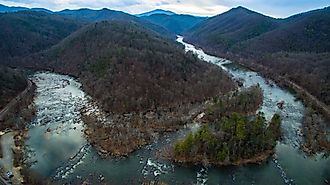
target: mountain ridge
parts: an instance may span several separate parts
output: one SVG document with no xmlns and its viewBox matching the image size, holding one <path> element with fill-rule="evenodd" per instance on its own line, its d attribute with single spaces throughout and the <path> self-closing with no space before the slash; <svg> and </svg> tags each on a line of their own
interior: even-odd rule
<svg viewBox="0 0 330 185">
<path fill-rule="evenodd" d="M 177 33 L 175 34 L 180 34 L 184 33 L 184 32 L 200 22 L 206 19 L 206 17 L 198 17 L 190 15 L 182 15 L 178 14 L 172 15 L 159 14 L 155 14 L 150 16 L 140 17 L 142 18 L 153 23 L 163 27 L 167 29 L 172 32 Z"/>
<path fill-rule="evenodd" d="M 53 13 L 54 12 L 45 8 L 31 8 L 15 6 L 7 6 L 0 4 L 0 13 L 8 13 L 12 12 L 27 11 L 40 11 L 49 13 Z"/>
<path fill-rule="evenodd" d="M 138 17 L 144 17 L 153 15 L 157 14 L 170 15 L 175 15 L 177 14 L 173 12 L 168 10 L 158 9 L 154 9 L 156 10 L 153 10 L 146 12 L 138 14 L 134 14 Z"/>
<path fill-rule="evenodd" d="M 168 38 L 173 39 L 175 38 L 175 34 L 163 27 L 152 23 L 143 19 L 141 19 L 133 15 L 120 11 L 112 10 L 105 8 L 98 10 L 94 10 L 86 8 L 82 8 L 84 9 L 70 10 L 65 10 L 58 12 L 58 14 L 74 19 L 79 20 L 83 20 L 89 23 L 101 21 L 118 20 L 127 21 L 127 20 L 138 23 L 142 24 L 163 36 Z"/>
</svg>

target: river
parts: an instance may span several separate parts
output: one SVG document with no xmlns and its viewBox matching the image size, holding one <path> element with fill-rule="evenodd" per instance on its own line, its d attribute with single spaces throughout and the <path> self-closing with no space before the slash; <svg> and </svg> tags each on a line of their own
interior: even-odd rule
<svg viewBox="0 0 330 185">
<path fill-rule="evenodd" d="M 305 184 L 324 184 L 325 180 L 330 180 L 330 158 L 324 158 L 321 153 L 312 157 L 308 157 L 298 149 L 302 141 L 301 126 L 305 106 L 290 92 L 275 85 L 270 85 L 258 73 L 250 71 L 234 64 L 227 60 L 208 55 L 191 45 L 184 42 L 181 36 L 176 40 L 185 45 L 186 51 L 192 51 L 204 60 L 218 65 L 236 79 L 240 79 L 246 87 L 259 84 L 264 93 L 264 101 L 260 110 L 264 112 L 268 119 L 275 113 L 279 113 L 283 119 L 284 139 L 276 145 L 276 153 L 272 159 L 262 165 L 252 165 L 237 167 L 228 167 L 218 168 L 199 166 L 189 167 L 181 166 L 156 158 L 157 150 L 183 136 L 194 126 L 192 125 L 176 133 L 170 133 L 162 136 L 156 141 L 131 154 L 127 159 L 109 158 L 103 160 L 87 142 L 83 133 L 84 125 L 80 117 L 79 110 L 91 100 L 80 88 L 81 84 L 71 77 L 47 72 L 40 72 L 35 74 L 30 78 L 37 84 L 37 94 L 35 100 L 37 114 L 29 129 L 29 137 L 26 142 L 28 149 L 27 153 L 32 170 L 59 183 L 81 183 L 83 178 L 94 184 L 106 183 L 113 184 L 139 184 L 146 180 L 152 180 L 165 182 L 169 184 Z M 279 109 L 276 103 L 283 100 L 285 102 L 283 111 Z M 90 110 L 97 111 L 97 107 L 91 107 Z"/>
</svg>

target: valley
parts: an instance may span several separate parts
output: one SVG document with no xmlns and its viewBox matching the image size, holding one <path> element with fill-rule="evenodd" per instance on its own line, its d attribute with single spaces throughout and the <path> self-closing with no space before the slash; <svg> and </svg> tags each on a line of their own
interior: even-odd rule
<svg viewBox="0 0 330 185">
<path fill-rule="evenodd" d="M 194 50 L 200 57 L 218 65 L 227 71 L 235 77 L 244 79 L 243 85 L 248 87 L 259 83 L 264 92 L 264 100 L 260 109 L 264 112 L 268 120 L 275 111 L 283 117 L 282 127 L 284 139 L 277 143 L 274 156 L 268 163 L 263 163 L 257 167 L 251 166 L 216 168 L 199 165 L 192 168 L 175 164 L 158 157 L 158 151 L 174 142 L 179 138 L 184 137 L 187 132 L 197 130 L 198 124 L 191 122 L 178 131 L 161 135 L 151 143 L 132 153 L 126 158 L 109 157 L 105 158 L 100 157 L 96 150 L 88 144 L 83 131 L 85 127 L 80 117 L 79 109 L 84 105 L 89 105 L 90 97 L 79 89 L 80 85 L 72 77 L 48 73 L 38 73 L 31 78 L 36 83 L 38 95 L 35 103 L 38 108 L 37 118 L 32 124 L 29 131 L 30 138 L 26 142 L 31 152 L 31 161 L 35 161 L 31 167 L 35 171 L 63 183 L 82 182 L 88 177 L 87 182 L 99 183 L 103 182 L 114 183 L 122 183 L 124 182 L 115 180 L 119 177 L 126 179 L 124 183 L 130 183 L 137 184 L 147 181 L 174 183 L 203 183 L 214 184 L 220 180 L 226 184 L 237 183 L 247 183 L 264 184 L 263 176 L 270 178 L 277 184 L 288 184 L 292 183 L 303 184 L 314 182 L 322 183 L 327 176 L 326 172 L 329 160 L 318 155 L 313 158 L 306 157 L 304 153 L 299 152 L 299 148 L 303 141 L 301 131 L 302 127 L 301 123 L 305 106 L 290 93 L 275 85 L 271 86 L 257 73 L 231 66 L 230 61 L 208 55 L 201 50 L 197 50 L 191 45 L 185 43 L 187 50 Z M 286 102 L 284 109 L 280 110 L 275 103 L 282 100 Z M 300 167 L 306 170 L 298 173 L 294 164 L 299 161 Z M 100 109 L 91 106 L 88 110 L 96 113 Z M 60 100 L 57 92 L 62 95 Z M 178 42 L 183 42 L 181 37 Z M 67 161 L 64 165 L 61 161 Z M 243 174 L 249 174 L 248 178 Z M 57 156 L 55 161 L 53 156 Z M 64 149 L 69 147 L 70 150 Z"/>
<path fill-rule="evenodd" d="M 253 184 L 262 185 L 266 183 L 279 184 L 328 184 L 330 180 L 329 69 L 330 7 L 317 9 L 283 18 L 274 18 L 240 6 L 211 17 L 188 15 L 160 9 L 143 13 L 131 14 L 119 10 L 79 8 L 55 11 L 42 8 L 12 7 L 0 5 L 0 76 L 0 184 L 204 184 Z"/>
</svg>

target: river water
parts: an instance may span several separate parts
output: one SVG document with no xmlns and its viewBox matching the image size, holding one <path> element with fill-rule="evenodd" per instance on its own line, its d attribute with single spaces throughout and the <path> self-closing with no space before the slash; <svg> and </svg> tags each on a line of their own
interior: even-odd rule
<svg viewBox="0 0 330 185">
<path fill-rule="evenodd" d="M 242 80 L 245 87 L 259 84 L 264 93 L 264 102 L 260 110 L 264 112 L 268 119 L 275 113 L 279 113 L 283 119 L 283 131 L 284 139 L 277 144 L 275 156 L 264 164 L 238 167 L 230 167 L 216 168 L 200 166 L 189 167 L 179 166 L 170 162 L 156 158 L 157 150 L 183 136 L 190 130 L 194 129 L 192 125 L 176 133 L 170 133 L 162 136 L 156 141 L 131 154 L 128 158 L 121 159 L 115 158 L 102 159 L 86 140 L 83 132 L 85 124 L 81 121 L 79 110 L 84 106 L 88 105 L 91 100 L 80 88 L 81 84 L 71 77 L 47 72 L 40 72 L 35 74 L 30 78 L 37 84 L 37 95 L 35 99 L 37 114 L 29 129 L 29 138 L 26 142 L 28 149 L 27 154 L 31 163 L 32 170 L 59 183 L 81 183 L 82 179 L 86 179 L 93 184 L 107 183 L 112 184 L 139 184 L 146 180 L 161 181 L 170 184 L 305 184 L 323 184 L 330 179 L 330 158 L 324 158 L 321 153 L 312 157 L 308 157 L 298 149 L 302 141 L 301 130 L 301 125 L 304 109 L 302 102 L 298 101 L 290 92 L 275 85 L 269 85 L 259 74 L 230 63 L 230 61 L 205 54 L 202 50 L 196 48 L 192 45 L 183 42 L 183 38 L 179 37 L 177 41 L 185 45 L 186 51 L 192 51 L 204 60 L 215 64 L 227 71 L 233 78 Z M 285 101 L 283 110 L 278 109 L 276 102 Z M 97 111 L 97 107 L 90 107 L 90 110 Z"/>
</svg>

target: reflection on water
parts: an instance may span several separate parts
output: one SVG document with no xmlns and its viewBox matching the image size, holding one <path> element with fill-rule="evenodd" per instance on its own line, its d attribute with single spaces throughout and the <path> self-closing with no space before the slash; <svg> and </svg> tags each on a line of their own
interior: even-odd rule
<svg viewBox="0 0 330 185">
<path fill-rule="evenodd" d="M 31 163 L 35 163 L 31 167 L 46 176 L 52 175 L 56 169 L 71 157 L 75 155 L 80 148 L 86 143 L 85 139 L 82 134 L 83 129 L 83 125 L 80 119 L 80 114 L 79 109 L 83 103 L 84 97 L 84 93 L 79 88 L 79 84 L 69 77 L 47 73 L 38 73 L 33 76 L 32 80 L 37 84 L 37 95 L 35 101 L 37 112 L 36 118 L 33 122 L 31 127 L 29 130 L 29 138 L 27 141 L 28 148 L 33 151 L 29 158 Z"/>
<path fill-rule="evenodd" d="M 199 166 L 188 167 L 176 165 L 168 161 L 158 159 L 156 154 L 159 149 L 183 136 L 189 131 L 195 129 L 197 125 L 191 125 L 176 133 L 168 133 L 156 141 L 131 154 L 128 158 L 121 159 L 113 158 L 102 159 L 97 153 L 86 141 L 82 131 L 84 126 L 80 118 L 79 109 L 84 105 L 88 105 L 89 98 L 79 89 L 80 85 L 72 77 L 50 73 L 37 73 L 31 79 L 36 83 L 38 94 L 35 100 L 38 110 L 37 116 L 30 129 L 27 143 L 33 152 L 28 152 L 31 157 L 31 162 L 35 162 L 32 169 L 60 183 L 81 182 L 86 179 L 95 184 L 106 182 L 112 184 L 139 184 L 146 180 L 164 181 L 170 184 L 289 184 L 322 184 L 329 179 L 330 158 L 323 158 L 319 155 L 312 158 L 307 157 L 297 149 L 301 141 L 301 124 L 304 108 L 303 104 L 299 101 L 295 101 L 295 97 L 289 92 L 282 89 L 275 85 L 270 85 L 258 74 L 231 64 L 230 61 L 205 54 L 202 50 L 197 50 L 193 46 L 183 42 L 181 37 L 177 41 L 185 45 L 186 49 L 197 53 L 200 58 L 218 65 L 237 79 L 242 79 L 245 86 L 249 86 L 259 84 L 263 90 L 265 99 L 261 109 L 266 115 L 268 119 L 276 112 L 282 115 L 283 121 L 284 140 L 278 143 L 274 158 L 263 164 L 238 167 L 231 167 L 215 168 Z M 285 101 L 284 109 L 280 110 L 276 105 L 280 101 Z M 96 110 L 92 106 L 91 110 Z"/>
</svg>

